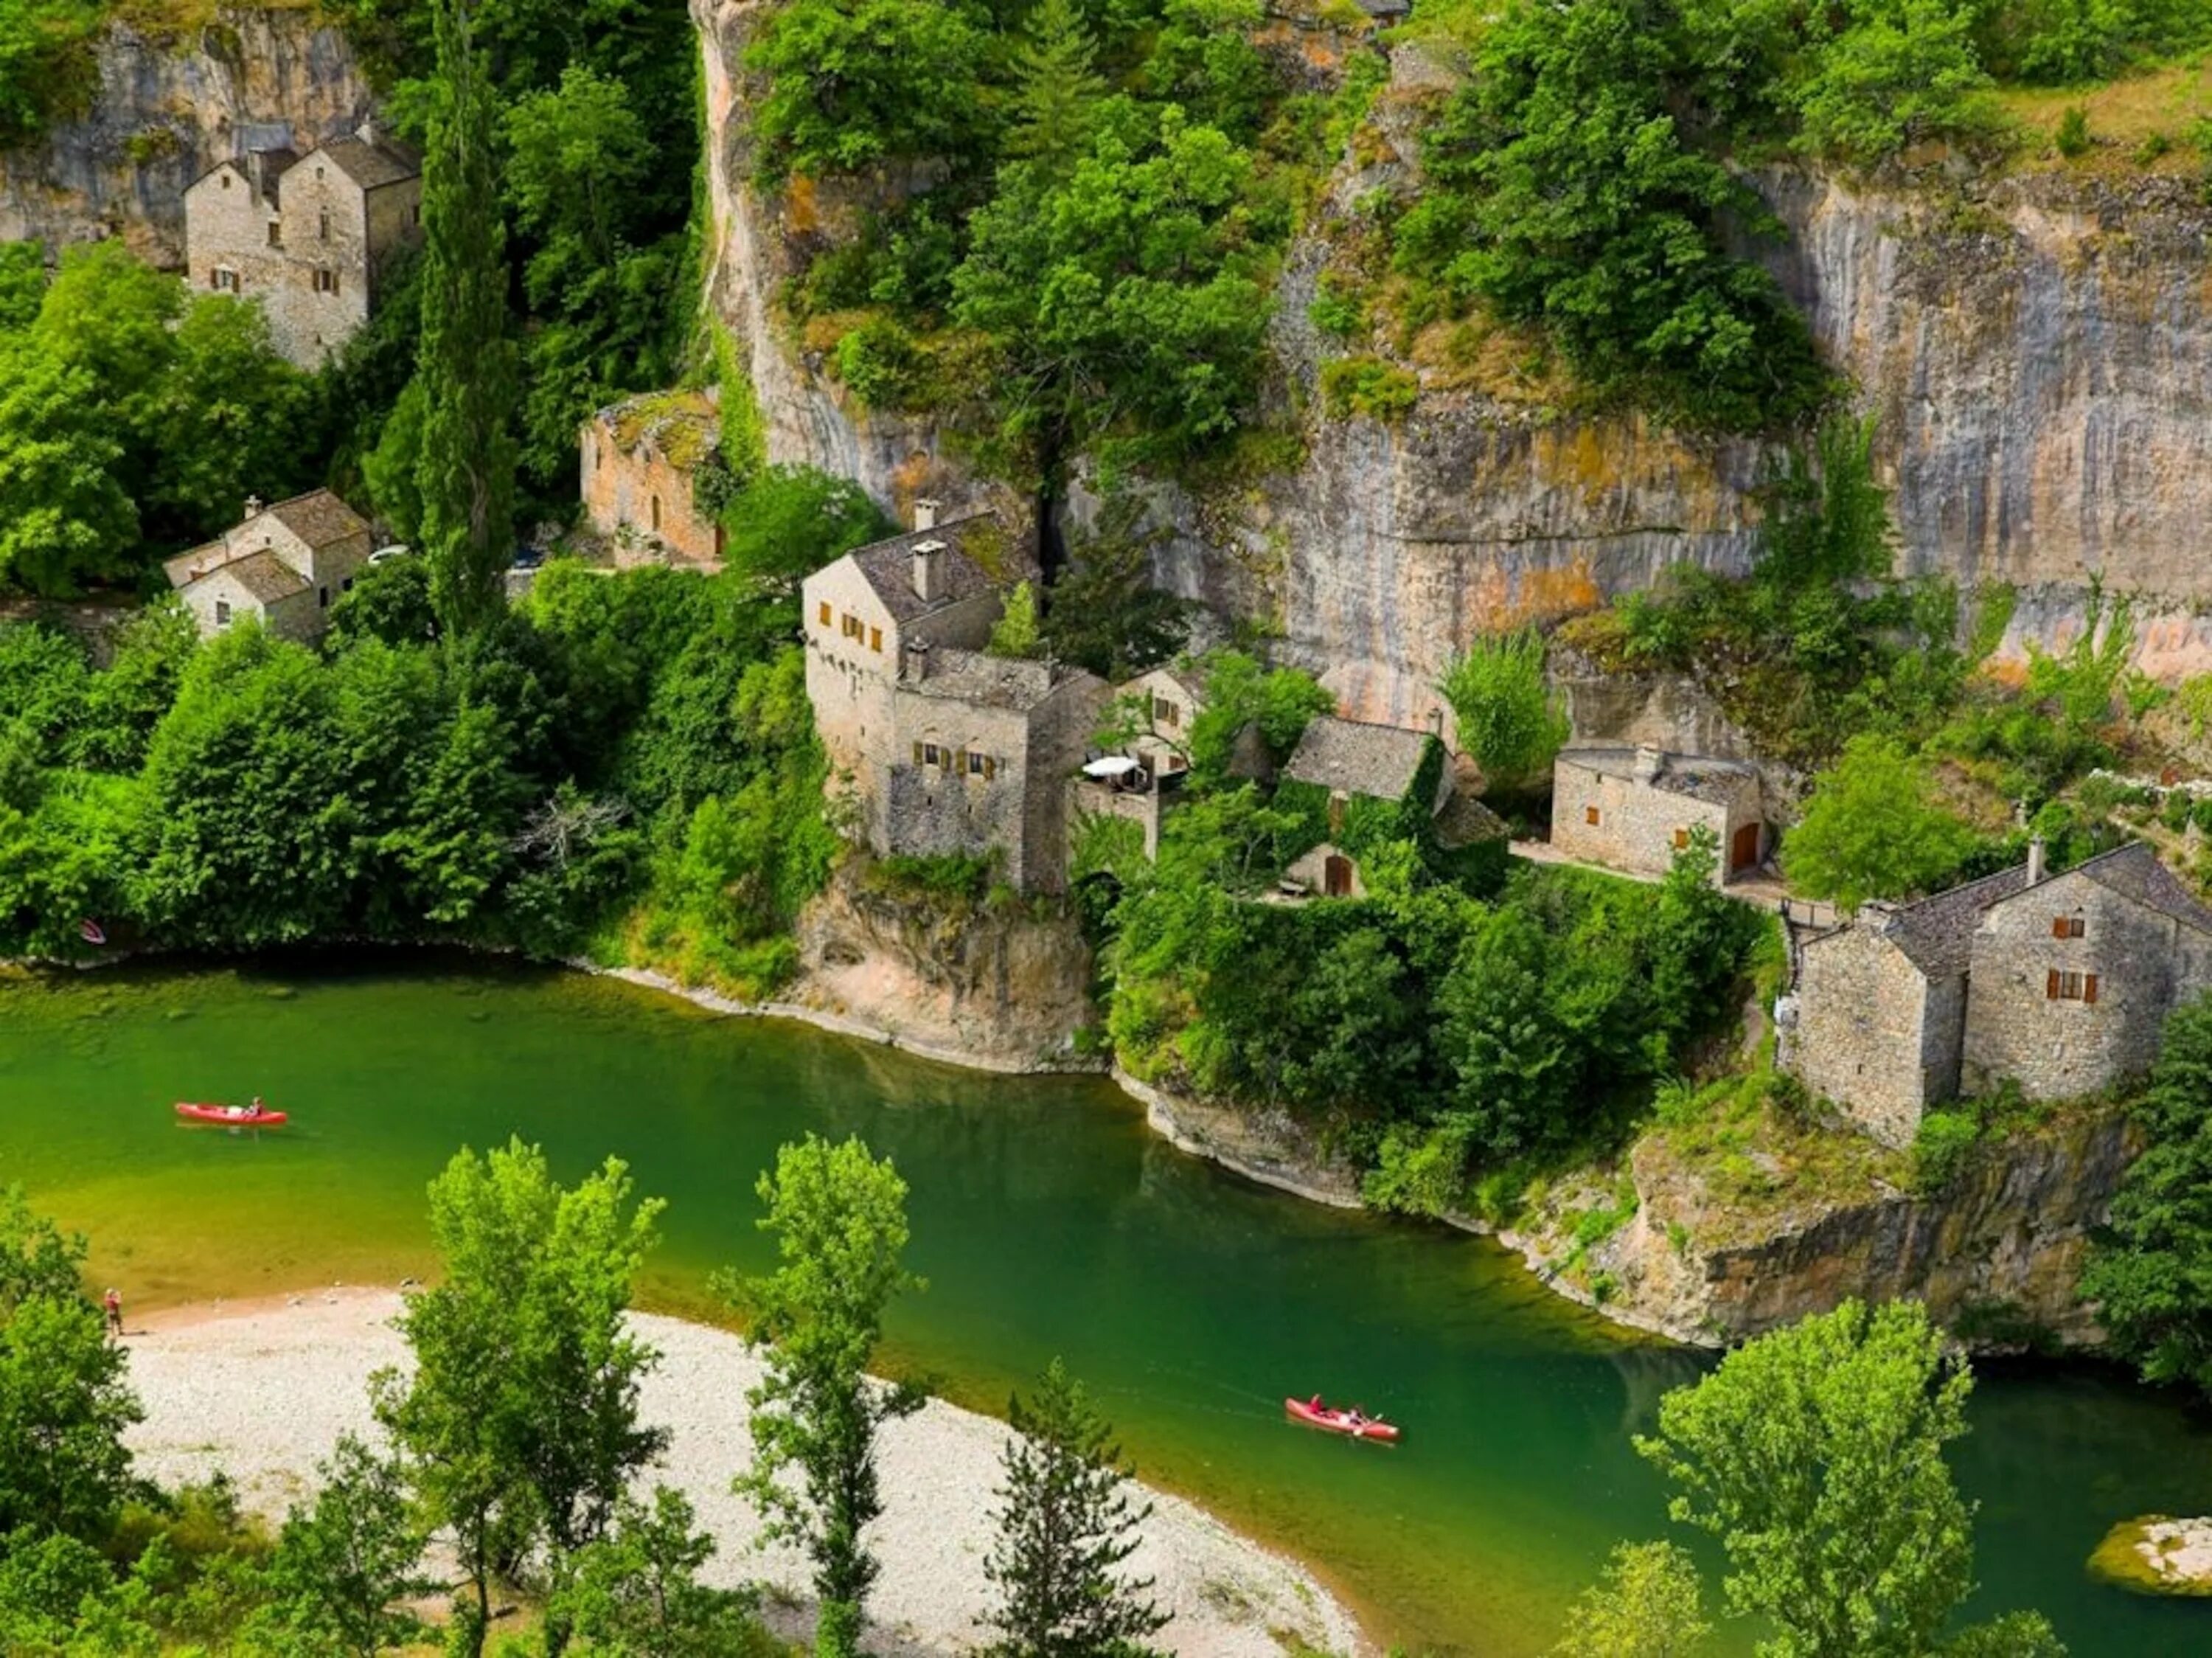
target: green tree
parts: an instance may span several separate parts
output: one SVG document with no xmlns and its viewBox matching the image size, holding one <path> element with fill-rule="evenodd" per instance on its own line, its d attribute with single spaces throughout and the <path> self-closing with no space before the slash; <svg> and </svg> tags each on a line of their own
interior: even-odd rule
<svg viewBox="0 0 2212 1658">
<path fill-rule="evenodd" d="M 256 1625 L 301 1648 L 369 1658 L 419 1637 L 421 1622 L 399 1606 L 406 1597 L 424 1588 L 419 1569 L 424 1538 L 418 1526 L 399 1465 L 349 1434 L 341 1438 L 332 1458 L 319 1466 L 323 1484 L 312 1504 L 296 1506 L 287 1519 L 268 1569 L 272 1605 L 255 1619 Z"/>
<path fill-rule="evenodd" d="M 1120 1570 L 1141 1543 L 1139 1529 L 1152 1510 L 1132 1501 L 1127 1487 L 1132 1472 L 1086 1392 L 1055 1357 L 1027 1399 L 1015 1395 L 1008 1409 L 1012 1434 L 1005 1445 L 996 1537 L 984 1569 L 999 1597 L 987 1620 L 1002 1637 L 994 1649 L 1007 1658 L 1131 1658 L 1171 1619 L 1147 1598 L 1152 1580 L 1131 1581 Z"/>
<path fill-rule="evenodd" d="M 1192 605 L 1152 583 L 1152 554 L 1164 532 L 1142 527 L 1143 503 L 1133 495 L 1110 498 L 1093 527 L 1070 537 L 1069 562 L 1054 580 L 1042 631 L 1055 655 L 1117 684 L 1169 661 L 1182 649 L 1189 633 Z"/>
<path fill-rule="evenodd" d="M 124 1432 L 143 1416 L 128 1385 L 125 1351 L 106 1338 L 102 1315 L 78 1287 L 86 1245 L 82 1238 L 64 1238 L 47 1219 L 32 1214 L 19 1188 L 0 1191 L 0 1537 L 58 1533 L 86 1542 L 103 1542 L 133 1484 Z"/>
<path fill-rule="evenodd" d="M 740 491 L 720 515 L 726 529 L 725 564 L 777 594 L 795 596 L 800 580 L 854 548 L 879 538 L 891 527 L 882 511 L 857 484 L 804 466 L 779 465 L 768 467 Z"/>
<path fill-rule="evenodd" d="M 1026 34 L 1013 53 L 1015 78 L 1006 150 L 1012 156 L 1035 162 L 1050 176 L 1064 176 L 1089 149 L 1099 105 L 1109 89 L 1096 68 L 1097 45 L 1074 0 L 1040 0 L 1027 19 Z"/>
<path fill-rule="evenodd" d="M 1548 778 L 1553 759 L 1571 734 L 1571 726 L 1545 678 L 1545 643 L 1533 627 L 1517 633 L 1480 637 L 1449 666 L 1439 688 L 1454 711 L 1461 746 L 1479 765 L 1486 784 L 1501 788 L 1527 787 Z"/>
<path fill-rule="evenodd" d="M 493 94 L 472 32 L 471 0 L 434 0 L 441 92 L 424 155 L 422 218 L 425 239 L 418 375 L 423 405 L 417 474 L 422 505 L 422 550 L 430 562 L 434 600 L 446 632 L 459 637 L 483 630 L 500 609 L 501 576 L 512 553 L 514 446 L 510 424 L 517 399 L 512 344 L 507 336 L 505 235 L 499 204 Z"/>
<path fill-rule="evenodd" d="M 1552 1650 L 1553 1658 L 1686 1658 L 1702 1647 L 1712 1627 L 1703 1616 L 1702 1589 L 1694 1558 L 1686 1550 L 1667 1542 L 1618 1545 L 1597 1584 L 1585 1591 L 1570 1612 L 1565 1631 Z"/>
<path fill-rule="evenodd" d="M 14 149 L 38 137 L 52 122 L 74 114 L 88 105 L 99 85 L 96 41 L 107 20 L 103 8 L 89 0 L 0 0 L 0 149 Z"/>
<path fill-rule="evenodd" d="M 2109 1240 L 2097 1246 L 2081 1280 L 2081 1294 L 2096 1305 L 2114 1348 L 2139 1364 L 2148 1379 L 2185 1385 L 2212 1396 L 2212 997 L 2202 996 L 2177 1008 L 2166 1020 L 2159 1060 L 2131 1110 L 2146 1133 L 2146 1149 L 2127 1170 L 2112 1207 Z"/>
<path fill-rule="evenodd" d="M 468 1654 L 480 1652 L 495 1575 L 522 1567 L 542 1541 L 552 1584 L 565 1582 L 576 1552 L 604 1535 L 632 1476 L 662 1450 L 667 1436 L 637 1422 L 638 1385 L 658 1356 L 626 1330 L 634 1277 L 653 1243 L 659 1203 L 633 1203 L 626 1168 L 615 1159 L 572 1188 L 554 1182 L 542 1151 L 516 1140 L 487 1155 L 461 1151 L 429 1187 L 432 1233 L 447 1270 L 441 1284 L 410 1295 L 398 1324 L 417 1362 L 411 1377 L 381 1372 L 374 1387 L 378 1416 L 398 1447 L 427 1519 L 452 1533 L 466 1582 L 455 1610 Z M 548 1651 L 560 1652 L 572 1632 L 555 1621 L 544 1631 Z"/>
<path fill-rule="evenodd" d="M 1784 835 L 1781 859 L 1793 885 L 1808 894 L 1853 908 L 1870 898 L 1897 898 L 1936 888 L 1954 875 L 1976 844 L 1972 831 L 1934 802 L 1928 767 L 1894 740 L 1869 734 L 1851 739 L 1835 766 L 1817 777 L 1801 822 Z"/>
<path fill-rule="evenodd" d="M 1206 687 L 1202 709 L 1190 727 L 1189 750 L 1194 778 L 1212 786 L 1225 782 L 1239 738 L 1248 727 L 1255 727 L 1268 754 L 1278 765 L 1290 756 L 1313 716 L 1334 710 L 1335 698 L 1303 670 L 1290 668 L 1269 670 L 1244 653 L 1224 649 L 1209 654 L 1202 662 Z"/>
<path fill-rule="evenodd" d="M 1042 648 L 1036 591 L 1030 582 L 1024 581 L 1017 584 L 1006 600 L 1002 614 L 993 628 L 986 648 L 991 655 L 1011 658 L 1027 658 L 1037 655 Z"/>
<path fill-rule="evenodd" d="M 783 1649 L 758 1619 L 757 1591 L 715 1589 L 701 1583 L 697 1574 L 716 1551 L 713 1537 L 697 1529 L 692 1507 L 678 1491 L 657 1485 L 649 1503 L 625 1496 L 608 1536 L 580 1552 L 573 1577 L 562 1589 L 554 1613 L 569 1622 L 597 1658 L 775 1658 Z"/>
<path fill-rule="evenodd" d="M 769 76 L 769 89 L 753 116 L 760 173 L 772 182 L 793 174 L 853 173 L 892 162 L 963 154 L 982 136 L 977 90 L 990 48 L 988 16 L 970 0 L 796 0 L 769 13 L 746 57 L 747 67 Z"/>
<path fill-rule="evenodd" d="M 1661 1403 L 1658 1434 L 1637 1446 L 1677 1487 L 1671 1514 L 1719 1539 L 1729 1564 L 1723 1588 L 1731 1612 L 1766 1618 L 1776 1632 L 1759 1647 L 1763 1658 L 1916 1658 L 1940 1649 L 1942 1631 L 1972 1588 L 1971 1509 L 1959 1497 L 1942 1451 L 1963 1433 L 1972 1374 L 1944 1354 L 1942 1336 L 1917 1302 L 1895 1302 L 1874 1310 L 1852 1301 L 1745 1345 L 1701 1382 L 1671 1392 Z"/>
<path fill-rule="evenodd" d="M 816 1649 L 824 1658 L 850 1658 L 858 1652 L 866 1599 L 879 1569 L 862 1539 L 881 1509 L 874 1441 L 882 1422 L 919 1408 L 922 1395 L 912 1387 L 876 1388 L 866 1375 L 890 1300 L 922 1284 L 901 1263 L 908 1234 L 904 1209 L 907 1187 L 888 1161 L 878 1161 L 857 1137 L 836 1144 L 811 1136 L 780 1149 L 775 1171 L 763 1174 L 757 1190 L 769 1210 L 759 1224 L 776 1237 L 780 1263 L 775 1272 L 733 1285 L 750 1319 L 751 1338 L 767 1347 L 768 1374 L 748 1394 L 754 1460 L 734 1484 L 769 1518 L 763 1538 L 793 1540 L 813 1558 L 819 1609 Z"/>
<path fill-rule="evenodd" d="M 316 482 L 314 435 L 320 418 L 313 381 L 276 352 L 262 306 L 227 296 L 204 295 L 188 303 L 174 332 L 174 352 L 148 417 L 154 442 L 165 461 L 154 485 L 138 497 L 150 539 L 182 546 L 241 520 L 246 497 L 281 500 Z"/>
<path fill-rule="evenodd" d="M 1972 37 L 1976 8 L 1954 0 L 1847 0 L 1839 9 L 1843 25 L 1813 54 L 1811 71 L 1795 88 L 1793 97 L 1801 124 L 1796 146 L 1809 154 L 1869 167 L 1917 143 L 1938 137 L 1974 141 L 1992 137 L 2001 122 L 1983 95 L 1990 82 L 1976 56 Z"/>
<path fill-rule="evenodd" d="M 44 354 L 31 341 L 0 338 L 0 586 L 49 596 L 71 595 L 85 582 L 125 575 L 138 531 L 137 509 L 115 477 L 124 448 L 102 425 L 93 375 Z"/>
</svg>

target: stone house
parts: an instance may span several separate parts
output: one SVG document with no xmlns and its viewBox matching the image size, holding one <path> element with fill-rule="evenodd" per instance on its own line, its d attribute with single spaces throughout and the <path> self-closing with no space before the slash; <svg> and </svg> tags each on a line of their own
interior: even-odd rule
<svg viewBox="0 0 2212 1658">
<path fill-rule="evenodd" d="M 1452 797 L 1455 777 L 1437 735 L 1321 715 L 1310 721 L 1277 782 L 1276 804 L 1307 812 L 1311 842 L 1289 861 L 1282 880 L 1285 887 L 1333 897 L 1364 898 L 1367 890 L 1358 871 L 1358 858 L 1371 844 L 1429 832 Z"/>
<path fill-rule="evenodd" d="M 1188 749 L 1190 728 L 1204 705 L 1204 678 L 1197 669 L 1177 664 L 1158 667 L 1114 688 L 1109 704 L 1102 712 L 1102 726 L 1113 729 L 1121 758 L 1136 762 L 1137 770 L 1117 776 L 1081 776 L 1073 782 L 1072 808 L 1077 816 L 1120 817 L 1135 822 L 1142 831 L 1144 856 L 1157 857 L 1163 817 L 1178 796 L 1189 768 Z"/>
<path fill-rule="evenodd" d="M 939 525 L 934 503 L 919 503 L 915 531 L 849 552 L 802 582 L 807 687 L 819 734 L 835 772 L 850 791 L 865 837 L 878 855 L 1000 855 L 1007 879 L 1024 890 L 1060 891 L 1066 883 L 1068 779 L 1079 769 L 1111 692 L 1096 675 L 1052 663 L 989 657 L 981 649 L 1003 609 L 1004 594 L 983 561 L 996 558 L 1006 539 L 996 515 L 982 513 Z"/>
<path fill-rule="evenodd" d="M 302 368 L 317 368 L 368 320 L 395 255 L 421 241 L 419 157 L 366 123 L 356 132 L 331 140 L 301 155 L 284 147 L 258 149 L 220 163 L 187 186 L 185 195 L 187 281 L 197 290 L 242 296 L 262 304 L 276 350 Z"/>
<path fill-rule="evenodd" d="M 720 524 L 696 503 L 694 487 L 698 468 L 719 452 L 719 399 L 714 392 L 672 391 L 640 396 L 599 411 L 580 430 L 580 497 L 589 528 L 611 546 L 618 569 L 656 562 L 711 571 L 721 568 L 725 534 Z"/>
<path fill-rule="evenodd" d="M 246 618 L 253 617 L 278 636 L 306 643 L 319 637 L 327 627 L 331 607 L 349 589 L 371 555 L 373 538 L 368 522 L 328 490 L 320 490 L 266 507 L 249 498 L 242 522 L 221 539 L 165 562 L 164 573 L 193 615 L 203 637 L 210 637 Z"/>
<path fill-rule="evenodd" d="M 1655 748 L 1589 747 L 1565 750 L 1554 760 L 1551 846 L 1569 858 L 1634 874 L 1664 875 L 1677 851 L 1689 845 L 1692 830 L 1701 826 L 1713 831 L 1720 856 L 1719 879 L 1724 883 L 1756 869 L 1766 855 L 1769 841 L 1759 773 L 1748 763 L 1664 752 Z"/>
<path fill-rule="evenodd" d="M 2046 875 L 2039 842 L 2027 863 L 1911 905 L 1864 905 L 1852 921 L 1804 945 L 1796 993 L 1795 1069 L 1810 1089 L 1840 1104 L 1878 1139 L 1894 1147 L 1910 1143 L 1925 1112 L 1965 1090 L 1979 1093 L 2013 1081 L 2029 1099 L 2080 1097 L 2141 1074 L 2156 1059 L 2164 1020 L 2175 1006 L 2212 984 L 2212 916 L 2141 842 L 2102 855 L 2058 875 Z"/>
</svg>

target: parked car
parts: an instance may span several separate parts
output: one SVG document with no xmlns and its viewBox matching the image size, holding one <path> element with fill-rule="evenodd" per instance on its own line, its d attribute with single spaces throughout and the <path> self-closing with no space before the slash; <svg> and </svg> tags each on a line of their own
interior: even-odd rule
<svg viewBox="0 0 2212 1658">
<path fill-rule="evenodd" d="M 388 563 L 399 558 L 411 556 L 412 548 L 402 544 L 392 544 L 377 549 L 370 554 L 368 563 L 374 565 Z"/>
<path fill-rule="evenodd" d="M 543 551 L 536 548 L 523 546 L 515 549 L 511 568 L 520 570 L 532 570 L 540 568 L 544 564 L 545 556 Z"/>
</svg>

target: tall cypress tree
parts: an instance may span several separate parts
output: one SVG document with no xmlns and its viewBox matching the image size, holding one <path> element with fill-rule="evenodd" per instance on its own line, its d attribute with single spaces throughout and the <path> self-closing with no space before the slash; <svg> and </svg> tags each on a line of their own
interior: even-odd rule
<svg viewBox="0 0 2212 1658">
<path fill-rule="evenodd" d="M 1119 1570 L 1139 1545 L 1139 1529 L 1152 1510 L 1132 1501 L 1125 1484 L 1130 1474 L 1108 1425 L 1055 1358 L 1029 1400 L 1013 1399 L 1009 1417 L 1015 1432 L 1005 1448 L 998 1539 L 984 1568 L 1001 1598 L 987 1621 L 1002 1635 L 994 1649 L 1000 1658 L 1139 1658 L 1147 1641 L 1171 1619 L 1146 1597 L 1153 1582 L 1127 1580 Z"/>
<path fill-rule="evenodd" d="M 417 378 L 424 399 L 418 472 L 423 550 L 430 569 L 433 604 L 448 637 L 476 632 L 497 614 L 502 574 L 512 551 L 515 445 L 509 423 L 520 395 L 513 343 L 507 336 L 507 276 L 495 159 L 494 96 L 472 38 L 468 0 L 434 0 L 434 16 L 441 94 L 423 163 L 422 220 L 426 235 Z"/>
<path fill-rule="evenodd" d="M 1064 179 L 1089 148 L 1098 105 L 1109 89 L 1096 69 L 1097 45 L 1073 0 L 1041 0 L 1028 23 L 1028 37 L 1017 50 L 1012 130 L 1007 143 L 1011 154 L 1036 162 L 1048 180 Z"/>
</svg>

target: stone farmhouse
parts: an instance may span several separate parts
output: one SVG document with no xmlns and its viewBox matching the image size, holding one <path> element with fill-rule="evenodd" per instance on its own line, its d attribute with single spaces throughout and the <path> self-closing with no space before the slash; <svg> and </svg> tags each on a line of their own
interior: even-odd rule
<svg viewBox="0 0 2212 1658">
<path fill-rule="evenodd" d="M 719 450 L 720 414 L 716 393 L 678 391 L 639 396 L 599 411 L 582 428 L 580 440 L 580 491 L 587 525 L 611 547 L 617 569 L 655 562 L 709 571 L 720 569 L 724 547 L 723 528 L 695 504 L 694 479 L 698 468 Z"/>
<path fill-rule="evenodd" d="M 295 363 L 313 369 L 336 350 L 369 318 L 394 255 L 421 241 L 419 158 L 366 123 L 356 132 L 331 140 L 301 155 L 284 148 L 258 149 L 219 164 L 188 186 L 185 194 L 187 279 L 197 290 L 242 296 L 263 305 L 276 349 Z"/>
<path fill-rule="evenodd" d="M 1008 880 L 1024 891 L 1061 891 L 1067 877 L 1068 780 L 1080 768 L 1111 692 L 1096 675 L 1050 662 L 992 657 L 981 650 L 1003 609 L 1004 594 L 981 558 L 1005 542 L 1003 526 L 989 513 L 938 524 L 934 503 L 918 503 L 915 531 L 853 552 L 807 577 L 802 586 L 808 694 L 832 769 L 848 783 L 867 841 L 880 856 L 998 855 Z"/>
<path fill-rule="evenodd" d="M 1634 874 L 1664 875 L 1698 826 L 1711 829 L 1720 852 L 1723 883 L 1757 869 L 1770 849 L 1761 782 L 1756 768 L 1746 763 L 1638 748 L 1592 747 L 1564 750 L 1554 764 L 1551 845 L 1570 858 Z"/>
<path fill-rule="evenodd" d="M 2166 1014 L 2212 982 L 2212 916 L 2143 843 L 2132 844 L 2051 876 L 2039 840 L 2027 863 L 1911 905 L 1863 905 L 1854 920 L 1805 943 L 1797 982 L 1794 1068 L 1810 1089 L 1837 1102 L 1885 1144 L 1909 1144 L 1925 1111 L 1965 1091 L 1979 1094 L 2010 1080 L 2031 1100 L 2083 1096 L 2142 1073 L 2156 1058 Z"/>
<path fill-rule="evenodd" d="M 1367 842 L 1360 820 L 1394 820 L 1381 829 L 1381 838 L 1396 838 L 1390 832 L 1407 818 L 1429 823 L 1444 810 L 1453 794 L 1455 774 L 1435 734 L 1319 715 L 1310 722 L 1279 779 L 1277 803 L 1290 804 L 1303 799 L 1319 802 L 1326 833 L 1290 863 L 1283 875 L 1284 888 L 1334 898 L 1364 898 L 1367 892 L 1358 867 L 1358 855 Z"/>
<path fill-rule="evenodd" d="M 243 521 L 222 538 L 167 561 L 164 572 L 194 617 L 203 637 L 210 637 L 244 619 L 253 618 L 279 637 L 303 643 L 319 638 L 327 628 L 331 607 L 369 559 L 373 540 L 370 524 L 331 491 L 320 490 L 264 508 L 258 499 L 248 499 Z"/>
</svg>

